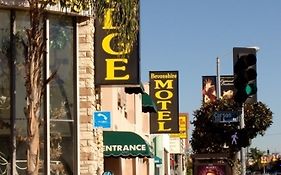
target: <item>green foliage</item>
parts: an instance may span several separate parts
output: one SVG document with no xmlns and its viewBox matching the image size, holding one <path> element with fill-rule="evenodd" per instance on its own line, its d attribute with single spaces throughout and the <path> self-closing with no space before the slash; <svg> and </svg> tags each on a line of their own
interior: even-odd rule
<svg viewBox="0 0 281 175">
<path fill-rule="evenodd" d="M 93 1 L 91 0 L 36 0 L 34 1 L 39 1 L 43 6 L 47 6 L 48 5 L 53 6 L 57 4 L 59 4 L 64 8 L 70 8 L 72 12 L 81 12 L 83 10 L 88 10 L 92 8 L 93 6 Z"/>
<path fill-rule="evenodd" d="M 117 0 L 119 1 L 113 0 L 96 0 L 95 5 L 95 9 L 96 17 L 102 22 L 104 15 L 104 11 L 106 8 L 110 8 L 114 9 L 114 13 L 112 13 L 112 21 L 114 22 L 115 26 L 118 26 L 118 30 L 117 28 L 119 34 L 117 42 L 120 43 L 124 43 L 128 44 L 131 48 L 136 40 L 139 30 L 139 0 Z"/>
<path fill-rule="evenodd" d="M 51 29 L 54 31 L 50 36 L 50 47 L 56 49 L 60 49 L 64 48 L 67 43 L 69 40 L 69 35 L 70 35 L 68 31 L 66 30 L 61 26 L 55 26 Z"/>
<path fill-rule="evenodd" d="M 266 153 L 262 151 L 261 151 L 255 147 L 256 148 L 250 148 L 248 155 L 248 159 L 251 163 L 248 164 L 250 165 L 246 168 L 253 172 L 256 171 L 257 171 L 261 170 L 263 165 L 261 163 L 261 157 Z"/>
<path fill-rule="evenodd" d="M 241 145 L 235 145 L 231 144 L 231 136 L 236 132 L 243 136 L 245 140 L 248 139 L 248 141 L 256 137 L 258 134 L 263 135 L 265 131 L 272 123 L 272 113 L 270 109 L 264 104 L 262 102 L 258 102 L 254 104 L 246 104 L 244 108 L 245 113 L 244 115 L 245 127 L 243 130 L 239 130 L 239 123 L 216 123 L 212 122 L 214 112 L 219 111 L 237 111 L 241 110 L 237 104 L 235 103 L 233 99 L 224 99 L 208 103 L 203 104 L 200 109 L 196 110 L 194 113 L 194 121 L 191 123 L 194 124 L 194 130 L 192 134 L 191 144 L 194 152 L 197 153 L 216 153 L 218 152 L 233 153 L 237 151 L 241 148 Z M 248 142 L 246 146 L 247 146 L 251 143 Z"/>
<path fill-rule="evenodd" d="M 59 4 L 64 8 L 69 8 L 73 12 L 80 12 L 84 10 L 93 10 L 95 14 L 94 14 L 96 18 L 102 22 L 104 15 L 104 11 L 109 8 L 113 9 L 115 13 L 112 13 L 112 20 L 117 27 L 118 25 L 118 33 L 120 34 L 117 39 L 117 43 L 124 43 L 128 44 L 130 48 L 132 48 L 138 36 L 139 28 L 139 0 L 95 0 L 97 1 L 89 0 L 40 0 L 41 4 L 45 7 L 49 5 L 53 6 Z"/>
</svg>

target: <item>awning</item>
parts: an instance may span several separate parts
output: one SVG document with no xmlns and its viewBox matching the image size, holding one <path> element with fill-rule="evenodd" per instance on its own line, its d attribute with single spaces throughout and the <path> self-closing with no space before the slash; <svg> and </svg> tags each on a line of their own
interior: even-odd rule
<svg viewBox="0 0 281 175">
<path fill-rule="evenodd" d="M 138 94 L 141 93 L 142 95 L 145 91 L 142 83 L 138 84 L 140 85 L 128 86 L 130 87 L 125 87 L 125 93 L 132 94 Z"/>
<path fill-rule="evenodd" d="M 152 151 L 149 144 L 140 136 L 137 134 L 132 132 L 120 131 L 104 131 L 103 133 L 104 153 L 104 157 L 152 157 L 153 155 Z"/>
<path fill-rule="evenodd" d="M 153 113 L 157 112 L 157 108 L 154 102 L 151 97 L 151 95 L 150 97 L 147 93 L 143 93 L 142 96 L 142 112 L 155 112 Z"/>
</svg>

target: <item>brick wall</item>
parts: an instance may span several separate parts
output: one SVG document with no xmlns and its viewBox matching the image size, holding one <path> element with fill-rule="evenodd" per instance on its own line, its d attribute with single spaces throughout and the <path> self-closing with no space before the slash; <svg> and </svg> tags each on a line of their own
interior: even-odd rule
<svg viewBox="0 0 281 175">
<path fill-rule="evenodd" d="M 94 75 L 94 29 L 93 20 L 92 19 L 80 22 L 78 26 L 79 35 L 79 46 L 78 50 L 79 58 L 79 75 L 80 106 L 80 165 L 80 175 L 100 175 L 103 171 L 103 144 L 102 129 L 97 129 L 93 130 L 92 119 L 92 114 L 96 109 L 95 98 Z"/>
</svg>

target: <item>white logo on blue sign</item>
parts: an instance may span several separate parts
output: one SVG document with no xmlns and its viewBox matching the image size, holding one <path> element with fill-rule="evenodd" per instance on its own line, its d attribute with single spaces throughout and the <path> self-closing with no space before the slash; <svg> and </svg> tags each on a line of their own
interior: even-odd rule
<svg viewBox="0 0 281 175">
<path fill-rule="evenodd" d="M 93 115 L 94 127 L 110 128 L 111 126 L 111 119 L 110 112 L 100 111 L 95 111 Z"/>
</svg>

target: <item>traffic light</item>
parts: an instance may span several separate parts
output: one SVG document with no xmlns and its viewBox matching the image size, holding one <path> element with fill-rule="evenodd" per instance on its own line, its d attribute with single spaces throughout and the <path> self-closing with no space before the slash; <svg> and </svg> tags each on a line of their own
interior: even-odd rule
<svg viewBox="0 0 281 175">
<path fill-rule="evenodd" d="M 234 131 L 231 131 L 227 133 L 228 137 L 227 142 L 229 146 L 232 151 L 237 151 L 241 150 L 242 147 L 247 147 L 251 144 L 251 140 L 249 136 L 248 132 L 244 127 L 243 129 L 239 129 Z"/>
<path fill-rule="evenodd" d="M 237 145 L 241 148 L 243 147 L 247 147 L 251 144 L 251 140 L 248 135 L 247 133 L 249 132 L 244 128 L 245 129 L 240 129 L 238 132 L 238 139 L 239 137 Z"/>
<path fill-rule="evenodd" d="M 257 77 L 256 64 L 257 60 L 256 55 L 256 48 L 244 48 L 236 47 L 234 48 L 233 49 L 233 57 L 234 85 L 234 99 L 237 103 L 242 104 L 247 101 L 248 103 L 252 103 L 257 101 L 256 92 L 257 94 L 257 83 L 256 79 Z"/>
</svg>

